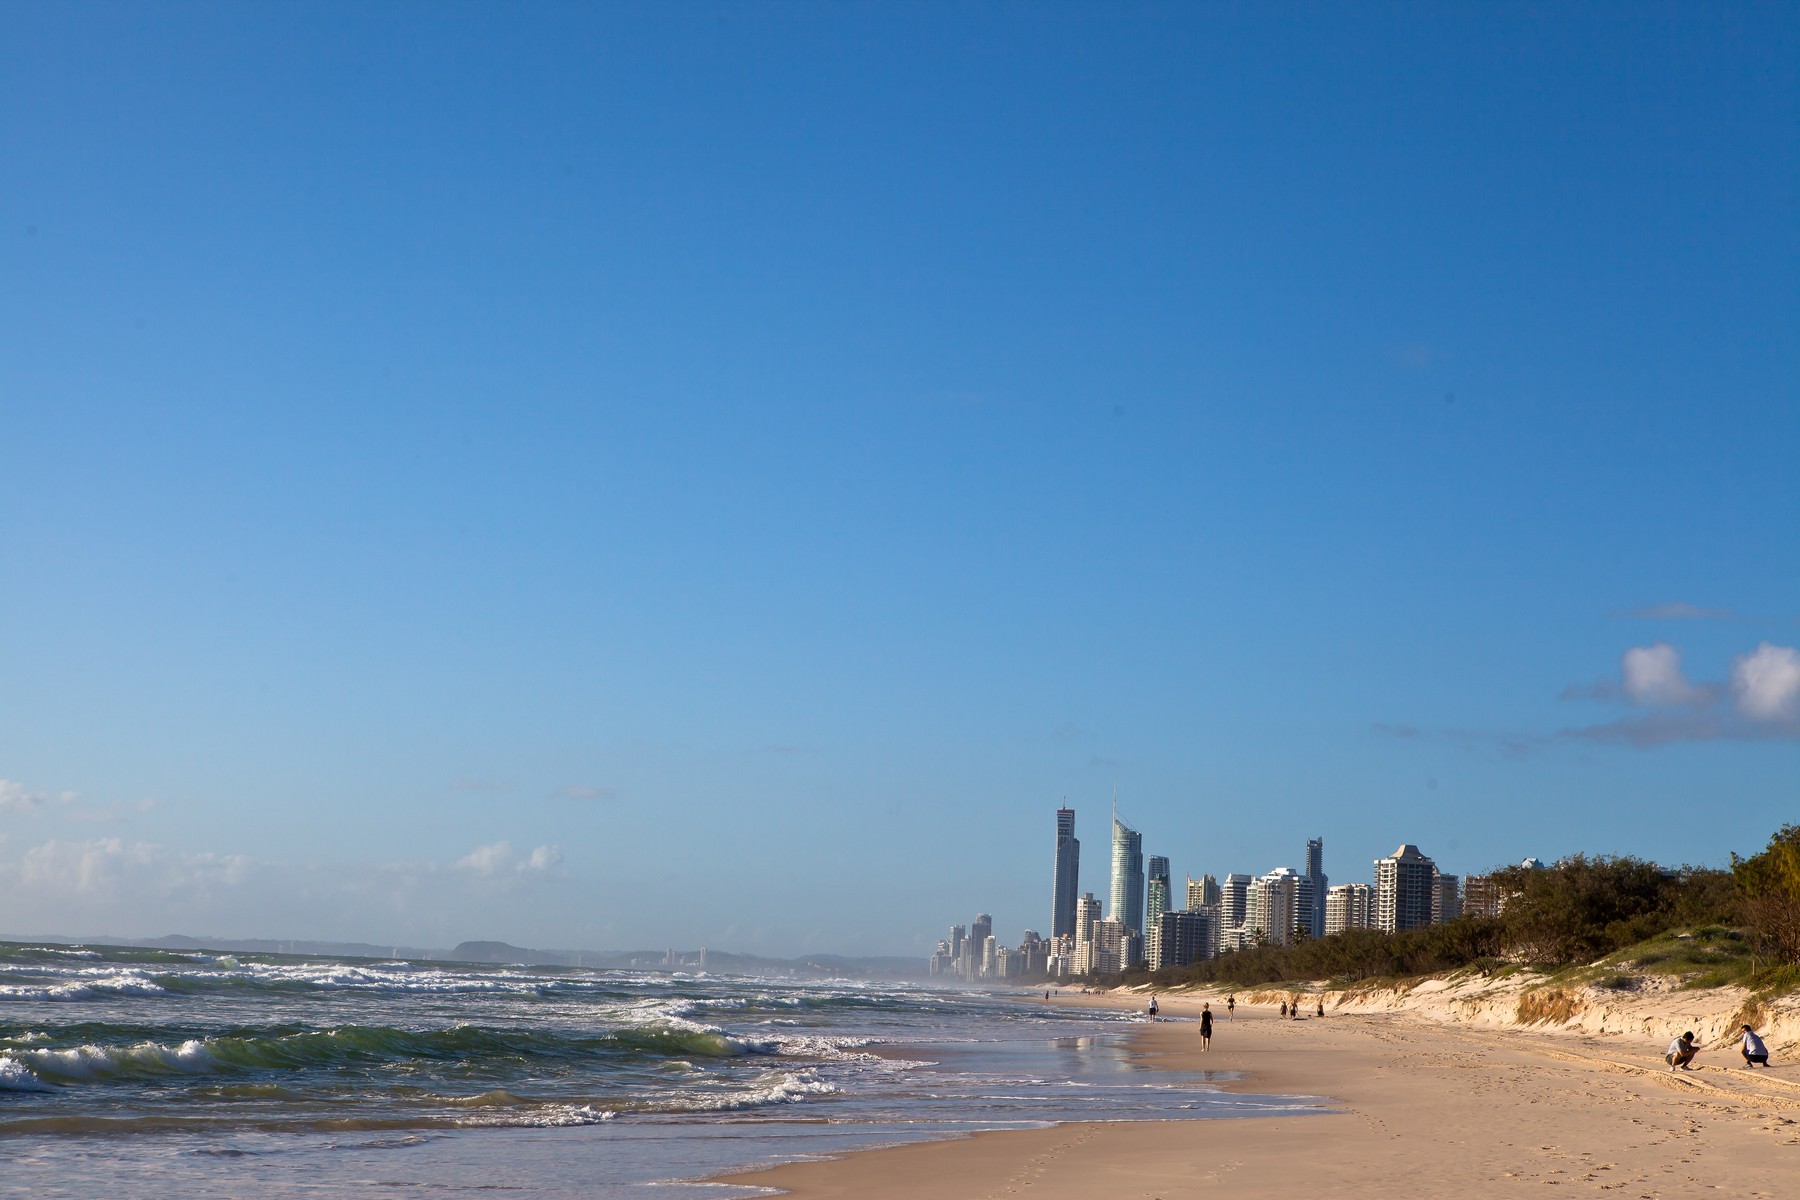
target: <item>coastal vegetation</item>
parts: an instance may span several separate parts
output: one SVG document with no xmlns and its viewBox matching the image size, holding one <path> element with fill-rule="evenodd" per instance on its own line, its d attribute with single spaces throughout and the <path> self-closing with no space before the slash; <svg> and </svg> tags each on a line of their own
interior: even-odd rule
<svg viewBox="0 0 1800 1200">
<path fill-rule="evenodd" d="M 1289 980 L 1327 980 L 1342 985 L 1468 970 L 1491 974 L 1531 970 L 1564 982 L 1630 990 L 1646 975 L 1673 977 L 1684 987 L 1742 985 L 1765 997 L 1800 988 L 1800 825 L 1781 829 L 1762 852 L 1747 858 L 1733 857 L 1730 871 L 1691 866 L 1667 867 L 1629 856 L 1571 855 L 1548 868 L 1504 867 L 1490 874 L 1505 902 L 1498 917 L 1470 917 L 1398 934 L 1362 929 L 1281 945 L 1258 945 L 1178 968 L 1129 972 L 1118 981 L 1174 986 L 1209 982 L 1247 987 Z"/>
</svg>

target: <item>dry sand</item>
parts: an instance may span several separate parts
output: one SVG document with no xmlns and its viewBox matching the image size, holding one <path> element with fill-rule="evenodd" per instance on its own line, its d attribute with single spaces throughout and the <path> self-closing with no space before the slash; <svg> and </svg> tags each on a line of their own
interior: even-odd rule
<svg viewBox="0 0 1800 1200">
<path fill-rule="evenodd" d="M 1693 1072 L 1670 1074 L 1659 1059 L 1664 1043 L 1447 1026 L 1399 1013 L 1343 1014 L 1298 1021 L 1278 1020 L 1273 1005 L 1246 1005 L 1241 997 L 1235 1021 L 1218 1021 L 1211 1053 L 1201 1055 L 1197 1025 L 1180 1020 L 1142 1027 L 1136 1050 L 1168 1067 L 1242 1070 L 1232 1090 L 1329 1097 L 1333 1114 L 1167 1122 L 1092 1123 L 978 1134 L 968 1139 L 893 1147 L 731 1176 L 729 1182 L 787 1190 L 804 1200 L 854 1196 L 862 1200 L 961 1200 L 1008 1196 L 1062 1200 L 1315 1195 L 1323 1198 L 1542 1195 L 1546 1185 L 1632 1197 L 1741 1196 L 1800 1197 L 1800 1062 L 1749 1072 L 1735 1052 L 1708 1051 Z M 1202 1000 L 1164 997 L 1165 1016 L 1191 1016 Z M 1141 1008 L 1141 996 L 1069 999 Z"/>
</svg>

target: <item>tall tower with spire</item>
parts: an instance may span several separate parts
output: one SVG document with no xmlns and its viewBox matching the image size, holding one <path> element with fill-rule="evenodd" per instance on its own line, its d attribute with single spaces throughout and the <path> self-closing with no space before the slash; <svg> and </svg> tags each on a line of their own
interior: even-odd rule
<svg viewBox="0 0 1800 1200">
<path fill-rule="evenodd" d="M 1057 809 L 1055 856 L 1053 875 L 1053 913 L 1050 929 L 1053 938 L 1076 934 L 1076 905 L 1078 894 L 1079 853 L 1080 845 L 1075 836 L 1075 810 L 1066 806 Z"/>
</svg>

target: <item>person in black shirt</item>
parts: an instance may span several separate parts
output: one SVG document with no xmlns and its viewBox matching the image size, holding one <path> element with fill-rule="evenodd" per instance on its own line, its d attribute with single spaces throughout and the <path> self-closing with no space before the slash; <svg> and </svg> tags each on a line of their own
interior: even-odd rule
<svg viewBox="0 0 1800 1200">
<path fill-rule="evenodd" d="M 1213 1015 L 1210 1010 L 1210 1004 L 1203 1004 L 1203 1010 L 1200 1016 L 1200 1031 L 1203 1052 L 1209 1050 L 1212 1033 Z"/>
</svg>

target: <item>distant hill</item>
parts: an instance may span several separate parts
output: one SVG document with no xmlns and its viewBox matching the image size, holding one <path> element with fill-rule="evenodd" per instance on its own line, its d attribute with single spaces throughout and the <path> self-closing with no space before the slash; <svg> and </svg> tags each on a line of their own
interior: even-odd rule
<svg viewBox="0 0 1800 1200">
<path fill-rule="evenodd" d="M 432 958 L 460 962 L 491 964 L 547 965 L 565 966 L 574 964 L 574 958 L 564 961 L 565 957 L 561 952 L 537 950 L 519 947 L 501 941 L 464 941 L 449 951 L 432 954 Z"/>
</svg>

